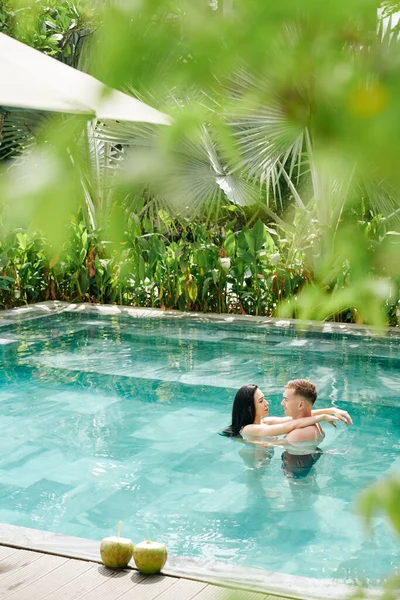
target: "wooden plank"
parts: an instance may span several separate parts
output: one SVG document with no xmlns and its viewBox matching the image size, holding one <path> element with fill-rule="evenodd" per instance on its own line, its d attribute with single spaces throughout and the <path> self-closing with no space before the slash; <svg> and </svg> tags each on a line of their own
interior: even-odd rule
<svg viewBox="0 0 400 600">
<path fill-rule="evenodd" d="M 266 600 L 266 594 L 227 588 L 211 585 L 207 585 L 207 587 L 200 592 L 196 597 L 195 600 Z"/>
<path fill-rule="evenodd" d="M 87 593 L 99 586 L 110 577 L 115 577 L 115 573 L 110 573 L 110 571 L 103 566 L 96 563 L 91 563 L 91 567 L 80 575 L 52 592 L 41 598 L 41 600 L 69 600 L 79 600 Z M 75 563 L 78 561 L 71 559 Z"/>
<path fill-rule="evenodd" d="M 0 585 L 4 584 L 3 582 L 8 578 L 13 575 L 14 571 L 22 567 L 26 567 L 30 564 L 40 559 L 41 555 L 40 553 L 30 551 L 26 550 L 19 550 L 15 553 L 3 559 L 0 563 Z"/>
<path fill-rule="evenodd" d="M 132 593 L 131 592 L 146 577 L 142 575 L 137 571 L 128 569 L 121 571 L 116 571 L 108 570 L 109 574 L 114 574 L 114 576 L 104 580 L 100 585 L 81 596 L 82 600 L 116 600 L 126 592 Z"/>
<path fill-rule="evenodd" d="M 66 559 L 66 562 L 52 571 L 33 581 L 27 586 L 22 589 L 18 589 L 13 593 L 7 596 L 7 600 L 41 600 L 46 596 L 50 596 L 58 589 L 62 587 L 66 584 L 76 579 L 86 571 L 93 567 L 93 563 L 76 560 Z"/>
<path fill-rule="evenodd" d="M 157 595 L 157 600 L 190 600 L 195 597 L 197 600 L 197 595 L 200 591 L 206 587 L 207 583 L 191 580 L 183 579 L 179 579 L 171 586 L 165 591 L 159 595 Z"/>
<path fill-rule="evenodd" d="M 47 555 L 39 555 L 39 558 L 26 566 L 25 565 L 12 571 L 8 577 L 4 581 L 0 578 L 0 598 L 9 598 L 14 591 L 18 589 L 18 594 L 20 594 L 21 589 L 28 585 L 32 585 L 36 579 L 52 571 L 57 567 L 65 563 L 68 559 L 56 556 Z"/>
<path fill-rule="evenodd" d="M 134 594 L 127 592 L 118 598 L 118 600 L 142 600 L 152 600 L 156 598 L 158 599 L 160 594 L 169 588 L 173 588 L 179 580 L 175 578 L 162 575 L 154 575 L 152 576 L 148 576 L 142 580 L 138 586 L 134 590 Z"/>
<path fill-rule="evenodd" d="M 18 549 L 16 548 L 5 546 L 0 546 L 0 561 L 9 556 L 18 552 Z"/>
<path fill-rule="evenodd" d="M 266 594 L 264 593 L 260 593 L 242 590 L 228 590 L 226 591 L 230 591 L 231 595 L 228 597 L 232 600 L 266 600 Z"/>
<path fill-rule="evenodd" d="M 128 600 L 137 600 L 291 600 L 286 597 L 225 588 L 197 581 L 160 575 L 144 576 L 133 570 L 113 571 L 98 564 L 25 550 L 0 545 L 0 599 L 15 600 Z"/>
</svg>

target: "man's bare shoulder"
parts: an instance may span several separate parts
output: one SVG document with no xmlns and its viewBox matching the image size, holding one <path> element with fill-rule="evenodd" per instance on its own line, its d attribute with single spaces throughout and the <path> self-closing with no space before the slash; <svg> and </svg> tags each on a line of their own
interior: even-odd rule
<svg viewBox="0 0 400 600">
<path fill-rule="evenodd" d="M 316 426 L 312 425 L 304 428 L 296 429 L 291 432 L 287 434 L 286 439 L 289 441 L 295 441 L 314 440 L 317 436 L 319 432 Z"/>
</svg>

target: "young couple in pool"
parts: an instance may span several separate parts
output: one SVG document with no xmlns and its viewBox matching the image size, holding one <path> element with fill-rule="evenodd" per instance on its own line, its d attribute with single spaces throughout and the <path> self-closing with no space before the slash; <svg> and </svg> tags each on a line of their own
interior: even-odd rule
<svg viewBox="0 0 400 600">
<path fill-rule="evenodd" d="M 284 388 L 283 399 L 281 403 L 285 413 L 285 417 L 268 417 L 268 401 L 256 384 L 251 384 L 241 387 L 236 394 L 232 410 L 232 424 L 222 433 L 231 437 L 240 437 L 245 441 L 252 444 L 266 446 L 278 445 L 286 448 L 290 454 L 306 455 L 314 452 L 325 436 L 320 424 L 323 420 L 336 428 L 336 422 L 341 421 L 348 425 L 352 423 L 352 419 L 346 411 L 333 407 L 313 410 L 313 405 L 317 397 L 316 386 L 304 378 L 287 382 Z M 278 440 L 278 436 L 286 437 Z"/>
</svg>

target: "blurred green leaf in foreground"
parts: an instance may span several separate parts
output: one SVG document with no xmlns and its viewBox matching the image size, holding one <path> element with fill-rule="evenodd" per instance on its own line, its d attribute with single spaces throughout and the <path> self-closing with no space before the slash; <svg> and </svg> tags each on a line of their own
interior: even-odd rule
<svg viewBox="0 0 400 600">
<path fill-rule="evenodd" d="M 400 479 L 398 474 L 377 482 L 363 493 L 359 499 L 358 504 L 358 508 L 365 518 L 368 528 L 371 529 L 373 516 L 377 513 L 383 513 L 387 516 L 395 534 L 400 537 Z M 382 596 L 382 600 L 398 600 L 400 591 L 400 571 L 388 579 L 384 586 L 384 590 Z"/>
<path fill-rule="evenodd" d="M 241 207 L 244 219 L 232 225 L 241 263 L 230 274 L 235 278 L 247 275 L 243 297 L 253 297 L 257 315 L 268 309 L 259 299 L 273 289 L 277 278 L 285 276 L 277 268 L 269 278 L 255 264 L 268 249 L 266 240 L 251 267 L 252 245 L 238 244 L 244 224 L 251 226 L 259 219 L 273 231 L 287 261 L 279 267 L 287 274 L 302 264 L 302 282 L 285 290 L 284 299 L 278 298 L 275 314 L 311 319 L 333 319 L 349 314 L 352 321 L 381 325 L 398 322 L 400 267 L 398 257 L 400 221 L 400 104 L 398 3 L 369 0 L 338 0 L 333 3 L 285 0 L 276 4 L 258 0 L 215 1 L 167 0 L 99 3 L 58 1 L 29 3 L 2 0 L 1 29 L 60 58 L 91 73 L 109 85 L 130 93 L 174 117 L 173 126 L 159 128 L 108 122 L 78 123 L 73 119 L 40 121 L 39 115 L 22 115 L 5 111 L 0 126 L 10 148 L 19 152 L 8 153 L 0 186 L 5 230 L 35 223 L 49 239 L 54 252 L 61 250 L 71 216 L 80 214 L 90 228 L 100 228 L 113 249 L 121 248 L 131 233 L 125 229 L 139 198 L 144 200 L 143 210 L 156 232 L 165 233 L 164 224 L 158 232 L 158 214 L 168 214 L 178 229 L 186 222 L 215 223 L 225 214 L 220 244 L 223 248 L 225 231 L 230 231 L 229 206 Z M 185 286 L 188 302 L 195 302 L 204 286 L 189 264 Z M 244 305 L 242 300 L 220 308 L 230 310 Z"/>
</svg>

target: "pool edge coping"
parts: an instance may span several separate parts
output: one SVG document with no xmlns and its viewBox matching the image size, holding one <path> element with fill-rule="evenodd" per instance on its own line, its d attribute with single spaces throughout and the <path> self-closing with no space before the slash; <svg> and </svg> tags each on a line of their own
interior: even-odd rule
<svg viewBox="0 0 400 600">
<path fill-rule="evenodd" d="M 166 310 L 155 308 L 110 304 L 73 303 L 53 300 L 0 311 L 0 328 L 3 324 L 8 326 L 21 322 L 65 312 L 101 314 L 108 316 L 122 315 L 137 318 L 167 318 L 179 320 L 192 320 L 202 322 L 213 322 L 227 324 L 240 324 L 257 325 L 261 327 L 274 327 L 284 329 L 295 329 L 299 331 L 312 331 L 320 333 L 335 333 L 357 335 L 367 335 L 373 337 L 387 338 L 391 336 L 400 338 L 400 327 L 386 327 L 382 329 L 373 326 L 350 323 L 339 323 L 328 321 L 324 322 L 309 320 L 286 319 L 248 315 L 242 315 L 227 313 L 204 313 L 188 311 Z M 41 314 L 32 314 L 32 312 L 38 312 Z"/>
<path fill-rule="evenodd" d="M 172 556 L 168 557 L 166 568 L 161 571 L 163 575 L 177 578 L 181 578 L 204 582 L 209 584 L 287 598 L 289 600 L 347 600 L 360 587 L 336 582 L 331 579 L 317 579 L 258 569 L 244 567 L 215 562 L 211 565 L 200 559 Z M 0 545 L 74 559 L 102 564 L 99 551 L 99 541 L 60 534 L 47 531 L 8 524 L 0 523 Z M 382 590 L 364 587 L 365 599 L 376 600 L 381 597 Z M 137 570 L 133 565 L 129 564 L 128 569 Z"/>
</svg>

